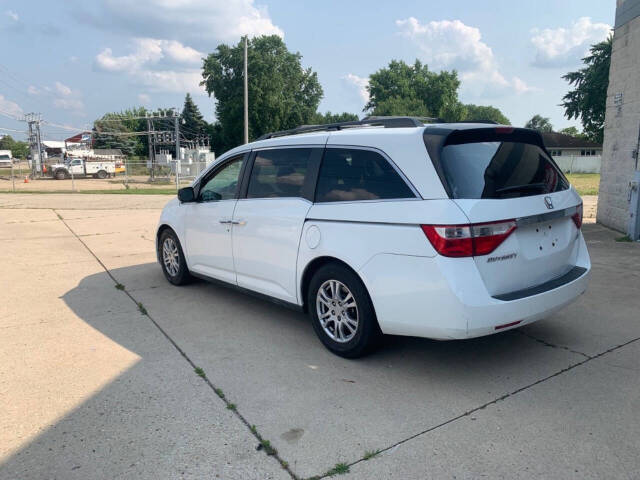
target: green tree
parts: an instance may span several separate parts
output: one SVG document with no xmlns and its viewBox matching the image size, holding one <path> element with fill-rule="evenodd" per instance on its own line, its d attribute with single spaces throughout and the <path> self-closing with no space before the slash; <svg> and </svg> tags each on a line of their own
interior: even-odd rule
<svg viewBox="0 0 640 480">
<path fill-rule="evenodd" d="M 603 143 L 605 113 L 613 37 L 609 36 L 607 40 L 591 46 L 589 55 L 582 59 L 585 67 L 577 71 L 568 73 L 562 77 L 575 87 L 564 96 L 562 105 L 565 110 L 565 116 L 570 119 L 580 119 L 584 132 L 589 139 L 598 143 Z"/>
<path fill-rule="evenodd" d="M 0 150 L 10 150 L 13 158 L 25 159 L 29 152 L 29 146 L 27 142 L 14 140 L 10 135 L 4 135 L 0 140 Z"/>
<path fill-rule="evenodd" d="M 553 132 L 553 127 L 548 117 L 543 117 L 537 113 L 525 124 L 525 128 L 533 129 L 537 130 L 541 132 Z"/>
<path fill-rule="evenodd" d="M 480 106 L 472 104 L 465 104 L 465 113 L 462 119 L 463 120 L 473 121 L 488 120 L 497 122 L 498 124 L 509 125 L 511 124 L 510 120 L 497 108 L 490 106 Z"/>
<path fill-rule="evenodd" d="M 249 125 L 249 135 L 251 140 L 267 132 L 292 128 L 304 124 L 310 124 L 314 117 L 323 94 L 317 75 L 311 68 L 304 69 L 301 64 L 301 54 L 289 52 L 281 37 L 274 35 L 257 37 L 249 40 L 248 53 Z M 216 101 L 215 111 L 219 128 L 212 126 L 214 148 L 220 153 L 243 142 L 243 40 L 236 45 L 221 44 L 204 60 L 201 84 Z"/>
<path fill-rule="evenodd" d="M 208 134 L 207 123 L 204 119 L 197 106 L 193 101 L 191 95 L 187 92 L 185 99 L 182 115 L 182 120 L 181 131 L 185 139 L 190 140 L 195 139 L 196 137 Z"/>
<path fill-rule="evenodd" d="M 559 133 L 572 136 L 572 137 L 581 138 L 586 138 L 585 134 L 579 131 L 575 126 L 571 126 L 560 130 Z"/>
<path fill-rule="evenodd" d="M 387 67 L 381 69 L 370 76 L 368 88 L 370 99 L 363 109 L 373 115 L 403 115 L 437 117 L 450 121 L 460 120 L 464 113 L 464 106 L 459 102 L 457 93 L 460 83 L 456 70 L 437 73 L 431 71 L 417 59 L 412 66 L 402 61 L 392 60 Z"/>
<path fill-rule="evenodd" d="M 312 124 L 317 125 L 351 121 L 355 121 L 359 120 L 358 115 L 346 112 L 340 113 L 332 113 L 329 111 L 324 114 L 317 112 L 312 119 Z"/>
<path fill-rule="evenodd" d="M 145 119 L 140 117 L 145 117 L 149 112 L 143 107 L 136 107 L 119 112 L 107 113 L 100 118 L 94 121 L 93 134 L 93 142 L 94 148 L 113 149 L 120 149 L 124 154 L 129 155 L 146 156 L 148 153 L 147 135 L 135 135 L 147 131 L 147 123 Z M 173 119 L 167 119 L 166 122 L 171 122 L 168 128 L 173 129 Z"/>
</svg>

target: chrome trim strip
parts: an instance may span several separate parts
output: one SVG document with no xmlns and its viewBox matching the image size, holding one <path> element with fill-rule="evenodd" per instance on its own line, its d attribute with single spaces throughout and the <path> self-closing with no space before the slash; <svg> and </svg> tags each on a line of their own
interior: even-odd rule
<svg viewBox="0 0 640 480">
<path fill-rule="evenodd" d="M 574 215 L 578 210 L 578 206 L 574 206 L 560 210 L 547 212 L 543 214 L 539 214 L 523 217 L 516 218 L 516 223 L 518 227 L 521 227 L 533 224 L 540 223 Z"/>
</svg>

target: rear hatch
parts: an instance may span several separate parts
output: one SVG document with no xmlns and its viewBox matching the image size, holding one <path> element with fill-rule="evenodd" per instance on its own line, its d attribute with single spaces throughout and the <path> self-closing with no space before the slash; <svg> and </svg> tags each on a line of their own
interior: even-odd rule
<svg viewBox="0 0 640 480">
<path fill-rule="evenodd" d="M 471 236 L 493 233 L 495 242 L 480 252 L 474 250 L 474 260 L 489 293 L 494 296 L 520 290 L 544 283 L 567 273 L 575 266 L 579 243 L 579 230 L 582 220 L 581 200 L 545 149 L 539 134 L 531 130 L 492 126 L 487 128 L 473 128 L 449 130 L 441 128 L 426 128 L 424 137 L 430 156 L 446 190 L 469 219 Z M 502 222 L 494 229 L 495 222 Z"/>
</svg>

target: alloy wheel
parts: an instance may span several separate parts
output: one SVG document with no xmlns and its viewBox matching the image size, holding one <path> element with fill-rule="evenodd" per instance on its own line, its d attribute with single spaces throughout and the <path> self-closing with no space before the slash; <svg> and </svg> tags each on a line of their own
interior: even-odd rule
<svg viewBox="0 0 640 480">
<path fill-rule="evenodd" d="M 326 334 L 333 340 L 341 343 L 345 343 L 353 339 L 357 331 L 359 319 L 357 303 L 353 295 L 346 285 L 337 280 L 327 280 L 319 287 L 316 297 L 316 309 L 319 322 Z"/>
</svg>

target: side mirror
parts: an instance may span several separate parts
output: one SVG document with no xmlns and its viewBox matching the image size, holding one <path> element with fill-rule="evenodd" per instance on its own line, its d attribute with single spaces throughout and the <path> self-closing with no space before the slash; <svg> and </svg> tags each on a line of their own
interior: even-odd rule
<svg viewBox="0 0 640 480">
<path fill-rule="evenodd" d="M 193 187 L 188 186 L 190 187 L 185 187 L 178 190 L 178 199 L 183 203 L 187 203 L 194 202 L 195 200 L 195 193 Z"/>
</svg>

